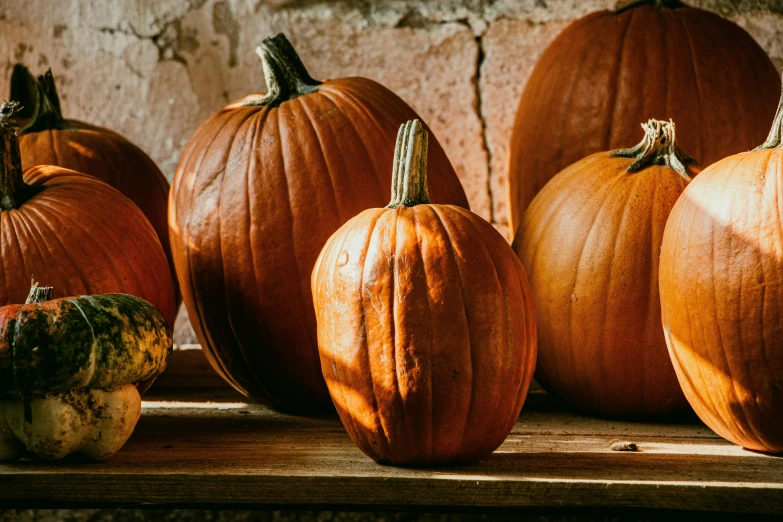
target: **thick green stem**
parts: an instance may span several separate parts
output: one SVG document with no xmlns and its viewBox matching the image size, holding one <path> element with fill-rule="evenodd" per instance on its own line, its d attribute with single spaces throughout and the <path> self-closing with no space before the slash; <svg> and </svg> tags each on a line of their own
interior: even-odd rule
<svg viewBox="0 0 783 522">
<path fill-rule="evenodd" d="M 632 158 L 636 160 L 628 167 L 627 172 L 636 172 L 652 165 L 665 165 L 670 167 L 687 179 L 691 179 L 685 164 L 696 164 L 695 160 L 683 152 L 675 141 L 675 125 L 671 120 L 668 122 L 651 119 L 641 125 L 645 133 L 643 140 L 636 146 L 632 148 L 612 151 L 611 156 Z"/>
<path fill-rule="evenodd" d="M 40 189 L 29 185 L 24 182 L 16 124 L 16 117 L 20 107 L 19 102 L 3 102 L 0 106 L 0 211 L 6 211 L 18 208 L 28 199 Z"/>
<path fill-rule="evenodd" d="M 261 100 L 249 102 L 247 104 L 275 107 L 286 101 L 293 99 L 299 96 L 317 91 L 322 82 L 315 80 L 310 76 L 301 60 L 293 47 L 282 33 L 272 38 L 265 38 L 261 46 L 256 49 L 256 53 L 260 56 L 268 91 L 266 96 Z"/>
<path fill-rule="evenodd" d="M 40 303 L 54 299 L 53 287 L 49 286 L 40 287 L 38 283 L 33 280 L 31 283 L 31 288 L 25 303 L 26 304 Z"/>
<path fill-rule="evenodd" d="M 412 120 L 402 125 L 399 130 L 395 149 L 392 180 L 392 194 L 391 201 L 386 208 L 395 208 L 401 205 L 411 207 L 420 204 L 430 203 L 427 185 L 427 166 L 428 134 L 418 120 Z"/>
<path fill-rule="evenodd" d="M 772 124 L 770 132 L 765 142 L 754 150 L 759 150 L 777 148 L 783 146 L 783 92 Z"/>
<path fill-rule="evenodd" d="M 22 109 L 19 116 L 30 120 L 19 130 L 23 133 L 38 132 L 48 130 L 74 128 L 66 122 L 62 115 L 59 97 L 51 69 L 36 79 L 25 66 L 16 63 L 11 79 L 11 98 L 21 103 Z"/>
</svg>

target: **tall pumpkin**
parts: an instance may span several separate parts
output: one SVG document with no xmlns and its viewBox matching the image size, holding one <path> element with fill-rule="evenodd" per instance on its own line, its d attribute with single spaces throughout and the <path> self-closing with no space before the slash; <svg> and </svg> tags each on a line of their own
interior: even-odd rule
<svg viewBox="0 0 783 522">
<path fill-rule="evenodd" d="M 783 103 L 781 99 L 768 140 L 753 151 L 731 156 L 705 169 L 687 188 L 673 210 L 665 231 L 661 253 L 660 288 L 663 327 L 672 361 L 682 388 L 692 407 L 703 421 L 718 434 L 739 445 L 755 450 L 783 452 L 783 218 Z"/>
<path fill-rule="evenodd" d="M 658 292 L 658 259 L 664 227 L 673 205 L 696 170 L 688 165 L 692 161 L 676 146 L 673 123 L 651 120 L 644 125 L 644 140 L 635 148 L 594 154 L 561 171 L 534 199 L 524 217 L 513 245 L 529 276 L 537 310 L 539 338 L 537 378 L 544 388 L 582 411 L 613 416 L 645 416 L 665 414 L 688 408 L 670 362 L 660 322 L 660 304 Z"/>
<path fill-rule="evenodd" d="M 186 306 L 197 335 L 213 367 L 241 393 L 281 409 L 303 412 L 332 408 L 318 360 L 315 320 L 309 282 L 311 270 L 324 243 L 341 224 L 366 208 L 384 204 L 389 195 L 392 152 L 386 149 L 400 123 L 417 115 L 404 101 L 378 83 L 362 78 L 347 78 L 320 82 L 311 78 L 284 35 L 264 40 L 260 53 L 269 92 L 266 96 L 250 95 L 215 113 L 200 125 L 185 148 L 177 170 L 170 200 L 170 222 L 173 252 Z M 432 149 L 433 200 L 468 206 L 465 194 L 452 167 L 440 146 L 434 141 Z"/>
<path fill-rule="evenodd" d="M 2 254 L 2 268 L 0 272 L 0 306 L 24 302 L 30 289 L 29 283 L 32 276 L 55 286 L 55 297 L 107 293 L 124 293 L 143 298 L 157 307 L 171 325 L 176 313 L 173 283 L 168 263 L 155 231 L 137 206 L 115 189 L 93 177 L 56 166 L 37 166 L 22 170 L 17 132 L 13 118 L 18 103 L 4 103 L 0 108 L 0 248 Z"/>
<path fill-rule="evenodd" d="M 430 204 L 427 188 L 427 133 L 416 120 L 401 127 L 396 146 L 391 202 L 386 208 L 368 209 L 346 223 L 328 240 L 313 270 L 312 285 L 318 324 L 318 340 L 322 368 L 332 397 L 343 424 L 360 449 L 376 461 L 397 464 L 437 464 L 474 461 L 486 457 L 503 442 L 516 422 L 532 377 L 536 356 L 536 330 L 532 297 L 523 268 L 503 237 L 482 218 L 458 206 Z"/>
<path fill-rule="evenodd" d="M 652 118 L 677 121 L 679 139 L 683 149 L 705 166 L 734 153 L 751 149 L 764 139 L 763 129 L 775 107 L 780 83 L 775 66 L 751 36 L 735 24 L 707 11 L 689 7 L 676 0 L 642 0 L 620 10 L 593 13 L 569 25 L 544 52 L 526 84 L 517 112 L 509 149 L 508 185 L 509 225 L 513 236 L 531 199 L 554 175 L 567 166 L 595 152 L 625 147 L 637 139 L 637 123 Z"/>
<path fill-rule="evenodd" d="M 53 74 L 50 70 L 36 79 L 24 65 L 16 64 L 11 79 L 11 99 L 21 102 L 20 117 L 27 119 L 20 131 L 19 141 L 23 169 L 40 165 L 54 165 L 93 176 L 119 190 L 141 209 L 154 228 L 171 266 L 172 278 L 176 282 L 171 259 L 167 217 L 169 184 L 164 175 L 144 151 L 118 134 L 110 130 L 63 117 Z"/>
</svg>

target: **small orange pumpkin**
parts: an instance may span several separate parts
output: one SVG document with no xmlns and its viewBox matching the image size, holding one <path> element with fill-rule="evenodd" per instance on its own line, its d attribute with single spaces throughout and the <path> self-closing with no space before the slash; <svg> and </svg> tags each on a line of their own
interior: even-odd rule
<svg viewBox="0 0 783 522">
<path fill-rule="evenodd" d="M 733 155 L 706 168 L 687 188 L 673 209 L 663 237 L 659 277 L 663 327 L 674 368 L 686 397 L 703 422 L 724 438 L 750 449 L 783 453 L 783 217 L 783 102 L 782 98 L 769 135 L 764 144 L 752 151 Z"/>
<path fill-rule="evenodd" d="M 643 126 L 646 136 L 636 148 L 594 154 L 568 167 L 554 177 L 534 199 L 524 217 L 513 246 L 529 275 L 538 315 L 539 347 L 537 378 L 544 388 L 582 411 L 614 416 L 643 416 L 660 415 L 688 409 L 670 362 L 660 324 L 660 306 L 657 283 L 659 250 L 668 213 L 696 170 L 676 144 L 673 123 L 651 120 Z"/>
<path fill-rule="evenodd" d="M 392 183 L 392 199 L 388 207 L 366 210 L 343 225 L 328 241 L 316 263 L 312 278 L 321 364 L 329 391 L 344 425 L 358 447 L 376 461 L 397 464 L 436 464 L 473 461 L 486 457 L 504 441 L 518 417 L 532 377 L 536 356 L 536 330 L 532 298 L 523 268 L 503 237 L 482 218 L 459 206 L 430 204 L 427 188 L 427 133 L 417 121 L 405 123 L 398 134 Z"/>
</svg>

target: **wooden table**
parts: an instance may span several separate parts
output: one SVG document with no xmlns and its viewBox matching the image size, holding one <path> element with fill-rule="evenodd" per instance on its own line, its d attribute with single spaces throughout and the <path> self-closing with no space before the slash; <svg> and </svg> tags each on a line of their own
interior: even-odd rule
<svg viewBox="0 0 783 522">
<path fill-rule="evenodd" d="M 336 418 L 302 418 L 276 413 L 262 406 L 245 403 L 243 398 L 228 389 L 196 392 L 152 390 L 145 401 L 143 415 L 135 433 L 124 449 L 109 462 L 97 464 L 74 461 L 57 464 L 22 462 L 0 465 L 0 507 L 155 505 L 242 508 L 307 506 L 328 509 L 503 509 L 661 509 L 783 514 L 783 459 L 746 451 L 721 439 L 693 418 L 666 424 L 648 424 L 579 417 L 540 391 L 532 393 L 512 434 L 490 459 L 472 466 L 435 469 L 405 469 L 376 465 L 355 447 Z M 636 453 L 610 450 L 614 441 L 630 441 L 638 446 Z"/>
</svg>

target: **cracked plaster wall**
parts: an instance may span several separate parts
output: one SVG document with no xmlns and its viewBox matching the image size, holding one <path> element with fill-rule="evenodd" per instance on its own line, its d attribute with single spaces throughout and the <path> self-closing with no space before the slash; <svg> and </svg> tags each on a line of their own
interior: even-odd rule
<svg viewBox="0 0 783 522">
<path fill-rule="evenodd" d="M 592 11 L 617 7 L 621 0 L 449 0 L 443 1 L 319 0 L 0 0 L 0 92 L 6 93 L 13 64 L 22 61 L 38 73 L 50 66 L 58 78 L 65 116 L 116 129 L 146 150 L 171 179 L 182 149 L 199 122 L 230 101 L 251 92 L 266 91 L 259 60 L 253 51 L 264 37 L 285 31 L 315 78 L 361 75 L 377 80 L 401 95 L 432 127 L 457 170 L 474 211 L 489 220 L 506 235 L 505 172 L 507 145 L 519 96 L 538 56 L 568 23 Z M 783 0 L 691 0 L 689 4 L 718 12 L 743 26 L 771 56 L 778 67 L 783 66 Z M 193 340 L 185 318 L 179 330 L 179 342 Z"/>
</svg>

